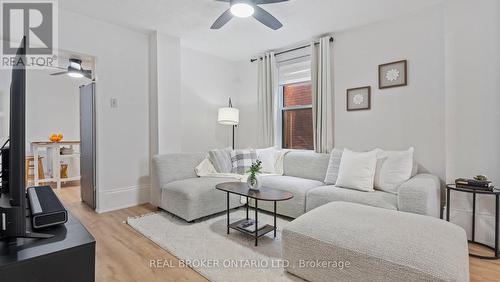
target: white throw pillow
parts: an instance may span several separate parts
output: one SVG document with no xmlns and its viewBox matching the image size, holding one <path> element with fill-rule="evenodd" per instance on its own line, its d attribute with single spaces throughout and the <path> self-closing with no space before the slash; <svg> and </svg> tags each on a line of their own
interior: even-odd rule
<svg viewBox="0 0 500 282">
<path fill-rule="evenodd" d="M 284 159 L 285 155 L 289 153 L 291 151 L 286 149 L 281 149 L 276 152 L 275 172 L 276 175 L 284 175 Z"/>
<path fill-rule="evenodd" d="M 375 150 L 367 152 L 355 152 L 345 149 L 342 155 L 336 186 L 364 191 L 374 191 L 373 186 L 375 173 L 377 162 L 377 156 L 378 150 Z"/>
<path fill-rule="evenodd" d="M 412 173 L 414 165 L 414 148 L 412 147 L 404 151 L 386 151 L 380 150 L 377 155 L 377 166 L 374 184 L 376 189 L 392 193 L 397 193 L 397 187 L 412 177 Z"/>
<path fill-rule="evenodd" d="M 217 171 L 207 156 L 195 169 L 196 174 L 201 177 L 206 176 L 217 173 Z"/>
<path fill-rule="evenodd" d="M 277 149 L 273 147 L 269 147 L 271 148 L 260 149 L 256 149 L 257 157 L 257 159 L 261 161 L 262 163 L 262 172 L 264 173 L 275 174 L 276 172 L 276 166 L 275 168 L 276 163 Z"/>
<path fill-rule="evenodd" d="M 418 164 L 414 156 L 413 166 L 411 176 L 412 177 L 416 176 L 418 173 Z"/>
</svg>

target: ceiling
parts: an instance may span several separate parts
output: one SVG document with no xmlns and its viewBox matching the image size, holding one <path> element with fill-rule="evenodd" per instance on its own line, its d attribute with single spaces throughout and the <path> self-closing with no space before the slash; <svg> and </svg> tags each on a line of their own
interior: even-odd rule
<svg viewBox="0 0 500 282">
<path fill-rule="evenodd" d="M 311 40 L 320 35 L 349 29 L 418 10 L 440 3 L 444 0 L 292 0 L 284 3 L 261 5 L 285 25 L 280 30 L 274 31 L 261 24 L 252 18 L 234 18 L 225 26 L 219 30 L 211 30 L 210 27 L 217 17 L 229 7 L 227 3 L 210 0 L 76 0 L 59 1 L 60 8 L 82 14 L 108 22 L 147 32 L 154 30 L 181 38 L 182 45 L 187 47 L 232 60 L 246 60 L 264 51 L 282 48 Z"/>
</svg>

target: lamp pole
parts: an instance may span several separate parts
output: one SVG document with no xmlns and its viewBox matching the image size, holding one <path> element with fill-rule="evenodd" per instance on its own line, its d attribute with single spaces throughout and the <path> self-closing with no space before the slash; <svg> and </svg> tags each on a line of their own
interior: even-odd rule
<svg viewBox="0 0 500 282">
<path fill-rule="evenodd" d="M 235 147 L 235 129 L 236 125 L 233 125 L 232 128 L 232 148 L 234 151 Z M 230 97 L 229 98 L 229 108 L 230 108 L 234 107 L 232 105 L 232 101 Z"/>
</svg>

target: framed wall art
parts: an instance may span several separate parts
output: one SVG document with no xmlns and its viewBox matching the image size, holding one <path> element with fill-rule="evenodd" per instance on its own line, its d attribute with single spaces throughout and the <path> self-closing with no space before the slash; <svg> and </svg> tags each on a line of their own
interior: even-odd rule
<svg viewBox="0 0 500 282">
<path fill-rule="evenodd" d="M 347 89 L 347 111 L 368 110 L 371 108 L 371 87 L 369 86 L 364 86 L 366 87 L 361 87 L 349 89 Z"/>
<path fill-rule="evenodd" d="M 407 60 L 398 61 L 385 64 L 379 65 L 379 89 L 382 89 L 395 87 L 406 86 L 408 81 L 407 76 L 408 78 Z"/>
</svg>

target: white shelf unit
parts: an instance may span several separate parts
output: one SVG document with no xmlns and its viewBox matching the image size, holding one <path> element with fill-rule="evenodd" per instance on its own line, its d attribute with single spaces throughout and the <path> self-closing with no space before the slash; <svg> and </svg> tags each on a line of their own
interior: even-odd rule
<svg viewBox="0 0 500 282">
<path fill-rule="evenodd" d="M 50 155 L 52 160 L 51 164 L 52 172 L 52 177 L 40 179 L 40 175 L 38 175 L 38 161 L 34 161 L 34 185 L 37 186 L 41 183 L 52 182 L 56 182 L 57 189 L 61 189 L 61 183 L 63 182 L 76 181 L 80 180 L 81 177 L 78 172 L 78 175 L 66 178 L 61 178 L 60 171 L 61 173 L 61 160 L 77 158 L 79 163 L 80 155 L 81 154 L 77 153 L 65 155 L 61 155 L 60 152 L 61 147 L 66 146 L 71 146 L 74 150 L 74 146 L 80 146 L 80 141 L 62 141 L 60 142 L 31 142 L 31 150 L 33 154 L 35 160 L 37 160 L 40 155 L 40 149 L 44 148 L 46 150 L 47 156 Z M 78 152 L 80 151 L 78 148 Z"/>
</svg>

